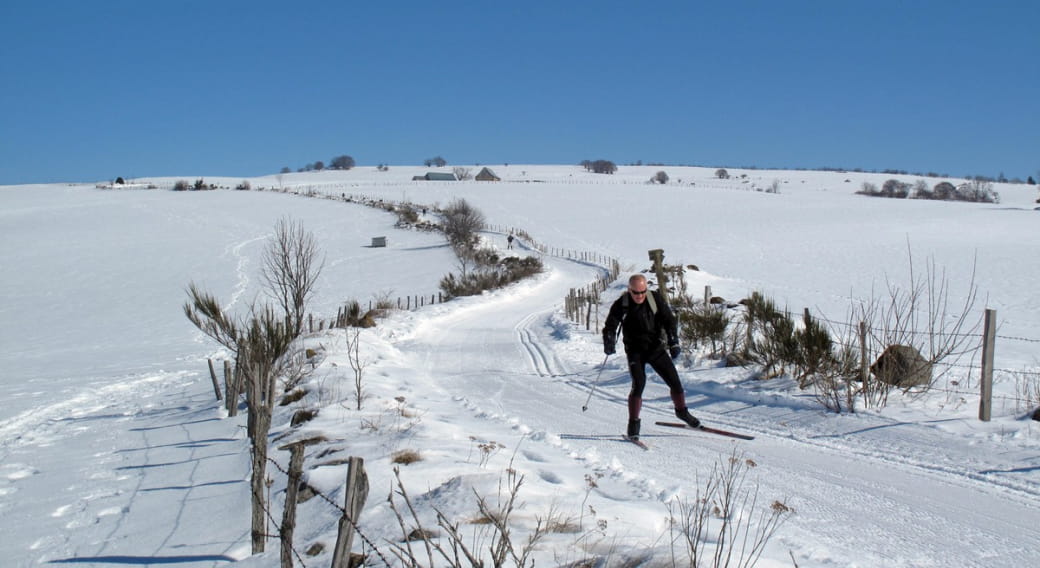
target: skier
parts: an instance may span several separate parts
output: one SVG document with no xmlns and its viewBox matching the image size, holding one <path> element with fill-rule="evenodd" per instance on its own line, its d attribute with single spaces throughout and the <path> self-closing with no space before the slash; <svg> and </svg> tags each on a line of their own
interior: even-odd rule
<svg viewBox="0 0 1040 568">
<path fill-rule="evenodd" d="M 640 413 L 643 393 L 646 383 L 646 364 L 650 365 L 664 381 L 669 388 L 676 416 L 695 429 L 700 426 L 699 420 L 690 413 L 686 405 L 684 390 L 673 362 L 681 353 L 677 335 L 677 322 L 674 315 L 658 291 L 648 291 L 646 276 L 637 273 L 629 278 L 628 290 L 612 304 L 602 332 L 605 355 L 615 354 L 617 330 L 622 329 L 624 346 L 632 382 L 631 390 L 628 396 L 628 416 L 627 437 L 637 440 L 640 432 Z"/>
</svg>

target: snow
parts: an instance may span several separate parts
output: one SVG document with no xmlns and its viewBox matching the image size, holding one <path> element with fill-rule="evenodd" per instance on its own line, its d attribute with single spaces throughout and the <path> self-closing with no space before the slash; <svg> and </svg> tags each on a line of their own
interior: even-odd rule
<svg viewBox="0 0 1040 568">
<path fill-rule="evenodd" d="M 306 335 L 302 343 L 318 352 L 303 400 L 275 410 L 271 455 L 284 469 L 289 454 L 276 448 L 288 438 L 322 435 L 327 441 L 307 449 L 306 482 L 341 503 L 348 456 L 363 456 L 372 489 L 360 521 L 386 558 L 402 533 L 386 498 L 396 489 L 391 456 L 402 449 L 418 452 L 422 460 L 399 467 L 400 478 L 426 527 L 435 528 L 434 509 L 468 529 L 478 515 L 476 494 L 496 503 L 512 472 L 522 477 L 514 541 L 553 513 L 579 529 L 548 534 L 535 551 L 536 565 L 561 565 L 596 556 L 609 566 L 635 562 L 658 567 L 671 564 L 670 506 L 696 498 L 714 466 L 734 456 L 753 461 L 744 486 L 757 492 L 759 509 L 778 500 L 795 509 L 764 550 L 759 566 L 1034 566 L 1040 556 L 1040 425 L 1028 419 L 1027 392 L 1039 383 L 1040 301 L 1031 289 L 1040 276 L 1036 186 L 997 184 L 1000 205 L 869 198 L 853 194 L 863 183 L 917 177 L 864 173 L 729 169 L 730 180 L 715 179 L 713 168 L 622 165 L 614 176 L 590 174 L 577 166 L 493 165 L 502 182 L 411 182 L 428 168 L 394 166 L 384 173 L 372 167 L 250 178 L 253 191 L 171 192 L 175 178 L 127 180 L 131 188 L 103 189 L 91 184 L 0 187 L 1 379 L 6 393 L 0 419 L 0 551 L 5 567 L 57 563 L 88 565 L 276 566 L 277 539 L 261 555 L 250 556 L 247 440 L 244 413 L 231 419 L 214 399 L 205 359 L 227 356 L 182 315 L 188 283 L 195 282 L 237 313 L 264 299 L 259 281 L 259 256 L 278 219 L 289 214 L 315 234 L 327 258 L 311 311 L 330 319 L 345 301 L 436 295 L 439 278 L 458 267 L 440 234 L 395 228 L 392 213 L 332 198 L 347 195 L 438 206 L 460 196 L 475 205 L 495 228 L 483 237 L 505 253 L 508 228 L 521 228 L 551 251 L 588 251 L 621 260 L 624 275 L 649 268 L 648 249 L 664 248 L 667 262 L 698 265 L 688 276 L 695 295 L 707 284 L 714 294 L 736 301 L 757 289 L 786 307 L 843 322 L 851 306 L 933 262 L 947 273 L 954 306 L 965 297 L 973 267 L 981 298 L 973 313 L 995 308 L 999 320 L 992 422 L 978 421 L 978 356 L 965 358 L 927 395 L 892 395 L 886 407 L 834 415 L 787 377 L 756 381 L 746 369 L 720 367 L 701 353 L 680 371 L 692 412 L 708 425 L 753 434 L 748 442 L 651 425 L 672 418 L 667 388 L 651 373 L 643 410 L 645 450 L 621 441 L 629 380 L 622 356 L 604 358 L 598 332 L 567 322 L 561 307 L 566 293 L 603 275 L 598 263 L 538 252 L 521 238 L 515 253 L 541 255 L 548 271 L 509 288 L 409 311 L 398 310 L 360 334 L 364 396 L 358 412 L 347 345 L 354 331 L 328 330 Z M 326 551 L 302 561 L 309 566 L 329 565 L 339 514 L 329 503 L 314 498 L 300 505 L 296 550 L 323 542 Z M 273 515 L 280 519 L 286 476 L 271 466 Z M 297 409 L 319 410 L 316 419 L 292 429 L 289 419 Z M 604 296 L 600 316 L 623 288 L 623 277 Z M 664 187 L 645 183 L 662 169 L 672 180 Z M 207 183 L 234 188 L 241 178 L 206 178 Z M 389 237 L 386 249 L 368 246 L 375 236 Z M 587 413 L 580 410 L 599 376 Z M 775 179 L 780 193 L 765 193 Z"/>
</svg>

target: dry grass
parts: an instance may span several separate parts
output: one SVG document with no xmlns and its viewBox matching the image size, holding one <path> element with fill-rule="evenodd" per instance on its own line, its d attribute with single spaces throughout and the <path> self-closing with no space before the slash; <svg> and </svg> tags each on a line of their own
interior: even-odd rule
<svg viewBox="0 0 1040 568">
<path fill-rule="evenodd" d="M 412 450 L 400 450 L 392 454 L 391 463 L 407 465 L 417 462 L 424 460 L 418 451 Z"/>
</svg>

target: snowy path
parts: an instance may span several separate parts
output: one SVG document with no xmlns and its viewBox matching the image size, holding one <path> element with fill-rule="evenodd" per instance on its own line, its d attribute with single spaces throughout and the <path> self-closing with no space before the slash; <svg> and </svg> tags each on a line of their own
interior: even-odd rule
<svg viewBox="0 0 1040 568">
<path fill-rule="evenodd" d="M 754 393 L 720 394 L 707 378 L 714 370 L 685 370 L 682 374 L 692 409 L 708 423 L 756 434 L 760 440 L 740 443 L 706 434 L 678 432 L 651 425 L 653 421 L 672 419 L 666 388 L 652 375 L 643 411 L 644 438 L 653 448 L 649 453 L 616 441 L 624 426 L 628 380 L 622 355 L 610 358 L 588 412 L 580 409 L 599 367 L 587 364 L 589 353 L 568 355 L 551 324 L 551 309 L 570 287 L 581 286 L 596 276 L 588 266 L 549 258 L 550 275 L 512 295 L 425 319 L 399 347 L 419 358 L 432 377 L 444 377 L 439 387 L 466 411 L 532 434 L 524 444 L 524 454 L 541 463 L 547 455 L 584 461 L 590 468 L 608 472 L 616 483 L 600 492 L 618 501 L 639 500 L 664 501 L 676 495 L 691 496 L 696 477 L 704 478 L 713 463 L 736 449 L 759 465 L 752 471 L 762 499 L 785 499 L 797 512 L 771 544 L 773 558 L 782 558 L 789 549 L 818 564 L 870 566 L 951 566 L 971 557 L 978 566 L 1023 566 L 1040 557 L 1040 464 L 1035 456 L 1005 450 L 997 439 L 992 445 L 972 445 L 943 434 L 942 423 L 901 423 L 865 412 L 844 417 L 754 402 Z M 875 519 L 869 531 L 852 531 L 866 514 Z M 635 520 L 625 530 L 638 534 Z M 598 347 L 597 332 L 588 339 Z M 1039 465 L 1022 469 L 1022 462 Z"/>
</svg>

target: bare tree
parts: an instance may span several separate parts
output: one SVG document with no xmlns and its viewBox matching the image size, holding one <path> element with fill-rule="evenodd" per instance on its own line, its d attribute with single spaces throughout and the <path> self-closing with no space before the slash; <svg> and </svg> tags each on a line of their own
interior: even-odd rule
<svg viewBox="0 0 1040 568">
<path fill-rule="evenodd" d="M 248 410 L 247 430 L 251 443 L 252 473 L 251 482 L 252 504 L 252 549 L 254 553 L 263 552 L 266 538 L 266 505 L 265 489 L 268 443 L 278 377 L 293 374 L 292 368 L 297 362 L 288 354 L 291 344 L 301 331 L 306 302 L 323 265 L 319 260 L 315 238 L 299 224 L 283 218 L 279 223 L 264 255 L 263 277 L 269 288 L 266 292 L 280 303 L 281 313 L 271 306 L 251 307 L 247 317 L 239 321 L 228 315 L 213 296 L 200 290 L 194 283 L 188 286 L 189 301 L 184 304 L 184 312 L 190 321 L 204 333 L 235 354 L 236 376 L 244 378 Z"/>
<path fill-rule="evenodd" d="M 716 170 L 715 175 L 718 179 L 727 179 L 730 177 L 728 172 L 725 168 L 720 168 Z"/>
<path fill-rule="evenodd" d="M 444 211 L 443 227 L 447 239 L 460 261 L 463 277 L 467 274 L 468 267 L 476 258 L 479 242 L 477 232 L 484 228 L 485 220 L 484 214 L 469 204 L 465 199 L 457 198 L 450 203 Z"/>
<path fill-rule="evenodd" d="M 453 171 L 457 179 L 461 181 L 472 179 L 472 176 L 470 168 L 460 167 L 453 167 Z"/>
<path fill-rule="evenodd" d="M 669 180 L 669 177 L 666 172 L 662 170 L 657 172 L 651 180 L 651 181 L 662 184 L 666 184 Z"/>
<path fill-rule="evenodd" d="M 288 218 L 283 218 L 277 223 L 273 237 L 269 240 L 263 259 L 262 277 L 267 286 L 267 292 L 280 306 L 285 314 L 287 327 L 294 337 L 298 336 L 302 329 L 306 308 L 306 302 L 313 293 L 315 284 L 324 266 L 324 257 L 319 258 L 319 252 L 315 237 L 300 224 Z"/>
<path fill-rule="evenodd" d="M 361 329 L 355 328 L 347 332 L 347 355 L 350 366 L 354 373 L 355 382 L 354 380 L 356 403 L 356 410 L 361 410 L 365 392 L 363 381 L 365 368 L 367 367 L 368 361 L 362 358 L 360 350 L 360 342 Z"/>
</svg>

